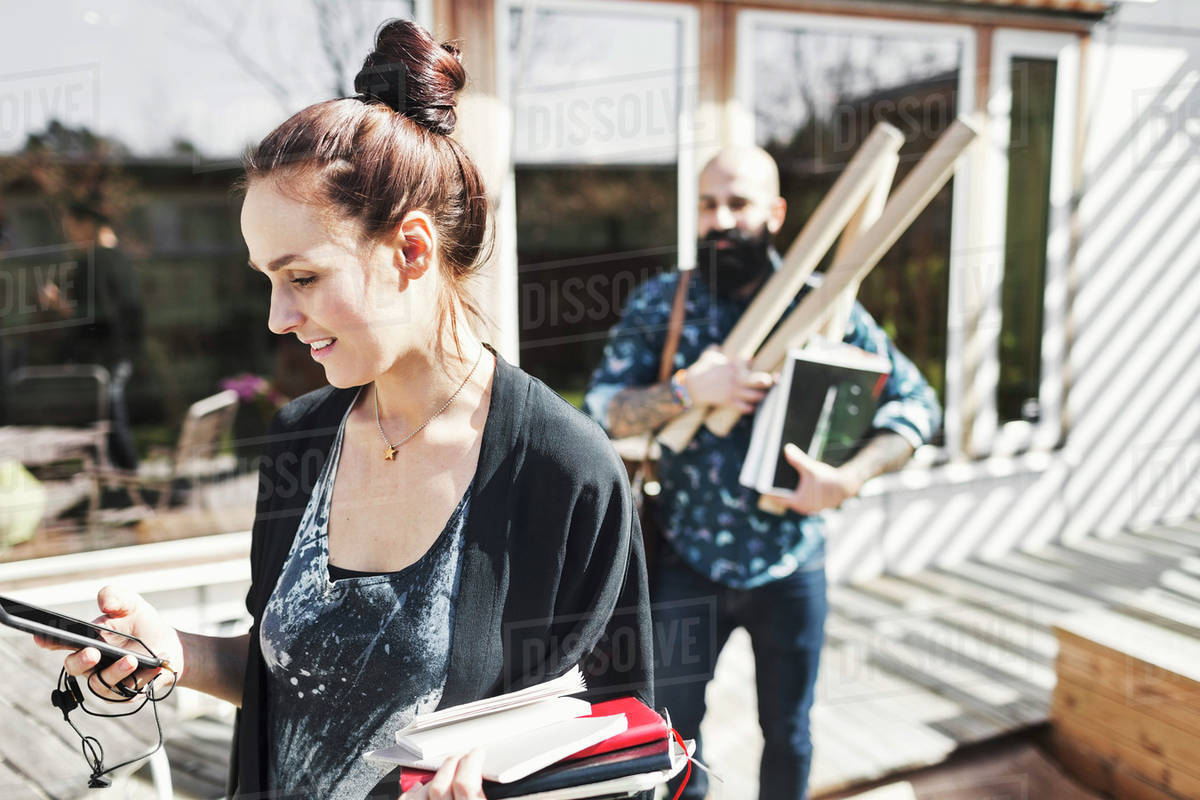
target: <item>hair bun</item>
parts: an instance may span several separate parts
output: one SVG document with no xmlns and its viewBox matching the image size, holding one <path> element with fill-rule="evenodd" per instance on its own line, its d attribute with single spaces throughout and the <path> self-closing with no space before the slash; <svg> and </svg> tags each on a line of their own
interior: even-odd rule
<svg viewBox="0 0 1200 800">
<path fill-rule="evenodd" d="M 354 81 L 354 88 L 366 102 L 381 102 L 420 125 L 434 132 L 448 135 L 454 131 L 456 123 L 455 96 L 465 85 L 466 75 L 457 46 L 452 43 L 438 44 L 426 29 L 406 20 L 393 20 L 384 24 L 376 34 L 375 48 L 366 58 Z"/>
</svg>

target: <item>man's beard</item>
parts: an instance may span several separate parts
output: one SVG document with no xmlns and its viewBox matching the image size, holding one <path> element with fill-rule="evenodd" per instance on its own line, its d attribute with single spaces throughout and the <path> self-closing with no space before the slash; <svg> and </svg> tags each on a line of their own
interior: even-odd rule
<svg viewBox="0 0 1200 800">
<path fill-rule="evenodd" d="M 759 282 L 772 271 L 771 246 L 771 235 L 765 224 L 758 234 L 747 234 L 737 229 L 726 231 L 712 231 L 698 241 L 697 268 L 701 276 L 714 294 L 727 299 L 736 298 L 743 291 Z M 721 248 L 717 247 L 717 242 L 728 242 L 730 246 Z"/>
</svg>

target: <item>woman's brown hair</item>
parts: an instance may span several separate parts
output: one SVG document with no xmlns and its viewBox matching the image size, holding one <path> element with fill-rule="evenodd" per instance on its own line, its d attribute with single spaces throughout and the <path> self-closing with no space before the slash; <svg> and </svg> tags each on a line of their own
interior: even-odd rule
<svg viewBox="0 0 1200 800">
<path fill-rule="evenodd" d="M 289 178 L 289 188 L 305 191 L 308 200 L 361 224 L 364 235 L 373 241 L 393 232 L 410 210 L 421 209 L 431 216 L 438 234 L 438 258 L 448 283 L 465 309 L 479 319 L 482 315 L 465 284 L 487 259 L 488 201 L 480 173 L 461 145 L 450 136 L 456 126 L 455 97 L 467 81 L 457 47 L 451 43 L 438 44 L 424 28 L 402 19 L 385 23 L 376 34 L 375 49 L 366 58 L 353 84 L 359 96 L 322 102 L 301 110 L 272 131 L 244 159 L 247 183 L 270 176 Z M 457 320 L 455 303 L 446 297 L 441 310 L 455 332 Z M 309 178 L 299 187 L 293 177 Z"/>
</svg>

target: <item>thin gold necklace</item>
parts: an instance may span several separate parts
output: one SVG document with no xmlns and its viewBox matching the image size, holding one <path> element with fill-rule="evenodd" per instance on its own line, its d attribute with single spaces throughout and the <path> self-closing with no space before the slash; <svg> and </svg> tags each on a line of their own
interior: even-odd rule
<svg viewBox="0 0 1200 800">
<path fill-rule="evenodd" d="M 392 461 L 399 447 L 403 445 L 419 433 L 438 416 L 445 411 L 461 392 L 471 378 L 482 358 L 484 349 L 481 345 L 479 354 L 470 371 L 454 392 L 443 405 L 420 425 L 400 440 L 394 443 L 389 440 L 382 426 L 378 396 L 378 385 L 376 381 L 374 395 L 376 416 L 378 429 L 386 447 L 384 453 L 385 460 Z"/>
</svg>

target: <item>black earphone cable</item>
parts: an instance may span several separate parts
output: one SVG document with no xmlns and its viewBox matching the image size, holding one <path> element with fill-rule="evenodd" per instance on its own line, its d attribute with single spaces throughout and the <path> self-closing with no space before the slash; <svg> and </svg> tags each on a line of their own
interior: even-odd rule
<svg viewBox="0 0 1200 800">
<path fill-rule="evenodd" d="M 80 738 L 83 756 L 91 771 L 88 788 L 104 788 L 112 784 L 105 776 L 114 771 L 152 756 L 163 746 L 163 731 L 157 704 L 174 693 L 179 674 L 164 660 L 160 671 L 136 691 L 118 682 L 120 689 L 110 686 L 94 670 L 85 682 L 92 696 L 113 703 L 129 703 L 139 695 L 143 695 L 143 701 L 130 710 L 119 713 L 104 713 L 93 711 L 86 706 L 83 694 L 76 678 L 66 673 L 65 668 L 60 670 L 57 686 L 51 693 L 51 704 L 62 712 L 64 720 Z M 107 768 L 104 764 L 104 749 L 98 738 L 83 734 L 69 716 L 69 712 L 78 708 L 90 716 L 102 718 L 117 718 L 131 716 L 144 708 L 147 703 L 151 703 L 157 734 L 157 742 L 149 751 Z M 170 673 L 172 677 L 171 685 L 162 696 L 156 696 L 154 685 L 164 673 Z M 120 698 L 107 698 L 97 692 L 91 685 L 91 677 L 95 677 L 110 691 L 124 696 Z M 140 639 L 127 635 L 129 639 L 138 643 L 150 656 L 155 655 Z"/>
</svg>

